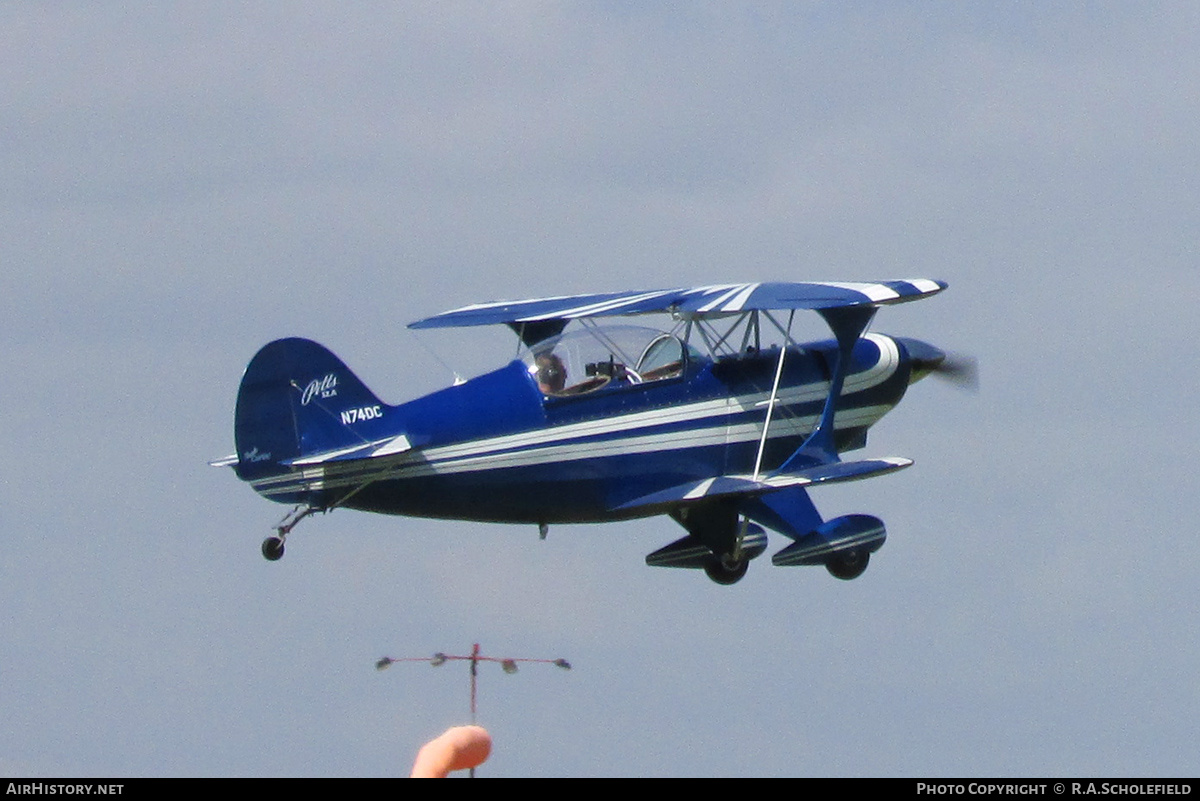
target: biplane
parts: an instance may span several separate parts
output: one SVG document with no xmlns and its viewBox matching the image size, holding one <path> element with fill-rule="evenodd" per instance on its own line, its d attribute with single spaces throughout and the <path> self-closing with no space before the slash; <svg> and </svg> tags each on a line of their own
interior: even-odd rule
<svg viewBox="0 0 1200 801">
<path fill-rule="evenodd" d="M 768 528 L 789 542 L 770 559 L 775 566 L 822 565 L 838 579 L 855 579 L 886 540 L 885 526 L 878 517 L 856 513 L 824 521 L 808 495 L 812 487 L 888 474 L 913 464 L 905 457 L 842 458 L 866 445 L 868 430 L 901 400 L 910 384 L 941 368 L 946 354 L 926 342 L 867 331 L 879 307 L 926 298 L 947 288 L 942 281 L 918 279 L 873 283 L 747 283 L 667 290 L 580 295 L 471 305 L 413 322 L 412 329 L 505 325 L 520 339 L 519 357 L 501 368 L 396 406 L 381 401 L 331 351 L 310 340 L 286 337 L 265 345 L 251 360 L 240 383 L 235 412 L 235 454 L 220 461 L 267 499 L 295 506 L 261 545 L 268 561 L 282 557 L 286 537 L 303 517 L 342 508 L 395 515 L 538 525 L 542 538 L 551 524 L 594 523 L 667 515 L 683 528 L 683 536 L 645 557 L 651 566 L 703 569 L 714 582 L 732 585 L 768 547 Z M 822 316 L 833 338 L 799 344 L 792 335 L 795 313 L 808 310 Z M 654 315 L 666 323 L 654 328 L 639 324 Z"/>
</svg>

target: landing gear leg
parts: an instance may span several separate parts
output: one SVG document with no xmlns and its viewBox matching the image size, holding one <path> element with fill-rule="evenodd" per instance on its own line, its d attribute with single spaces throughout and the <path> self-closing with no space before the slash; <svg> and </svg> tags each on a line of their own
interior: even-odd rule
<svg viewBox="0 0 1200 801">
<path fill-rule="evenodd" d="M 277 561 L 285 554 L 285 541 L 288 534 L 301 520 L 321 509 L 311 506 L 303 508 L 296 506 L 275 527 L 277 535 L 266 538 L 262 543 L 261 550 L 264 558 L 270 561 Z"/>
<path fill-rule="evenodd" d="M 722 554 L 716 554 L 705 566 L 705 571 L 709 578 L 716 583 L 723 585 L 731 585 L 739 581 L 746 575 L 750 561 L 743 549 L 748 520 L 743 518 L 737 522 L 737 531 L 732 550 Z"/>
</svg>

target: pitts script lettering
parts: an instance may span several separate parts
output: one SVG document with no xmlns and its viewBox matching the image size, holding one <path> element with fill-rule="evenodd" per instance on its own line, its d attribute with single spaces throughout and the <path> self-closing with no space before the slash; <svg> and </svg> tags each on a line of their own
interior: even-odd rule
<svg viewBox="0 0 1200 801">
<path fill-rule="evenodd" d="M 242 456 L 242 461 L 253 463 L 268 461 L 271 459 L 271 453 L 267 452 L 267 453 L 260 452 L 257 446 L 251 450 L 246 452 Z"/>
<path fill-rule="evenodd" d="M 380 405 L 352 408 L 342 411 L 340 417 L 343 424 L 348 425 L 354 423 L 381 418 L 384 415 Z"/>
<path fill-rule="evenodd" d="M 319 379 L 315 379 L 309 382 L 302 393 L 301 404 L 304 406 L 308 405 L 314 398 L 328 399 L 337 395 L 337 377 L 336 373 L 330 373 Z"/>
</svg>

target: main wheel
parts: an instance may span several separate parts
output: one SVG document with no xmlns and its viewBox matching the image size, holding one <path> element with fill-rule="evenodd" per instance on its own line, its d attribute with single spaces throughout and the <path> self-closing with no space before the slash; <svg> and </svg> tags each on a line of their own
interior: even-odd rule
<svg viewBox="0 0 1200 801">
<path fill-rule="evenodd" d="M 744 557 L 737 560 L 731 559 L 727 556 L 718 556 L 706 563 L 704 569 L 708 577 L 716 583 L 723 585 L 731 585 L 741 580 L 747 572 L 750 560 Z"/>
<path fill-rule="evenodd" d="M 829 573 L 838 579 L 851 580 L 861 575 L 866 569 L 869 563 L 870 554 L 868 551 L 856 549 L 838 553 L 825 564 Z"/>
<path fill-rule="evenodd" d="M 264 539 L 261 547 L 262 555 L 269 561 L 277 561 L 283 556 L 285 551 L 284 542 L 281 538 L 272 536 Z"/>
</svg>

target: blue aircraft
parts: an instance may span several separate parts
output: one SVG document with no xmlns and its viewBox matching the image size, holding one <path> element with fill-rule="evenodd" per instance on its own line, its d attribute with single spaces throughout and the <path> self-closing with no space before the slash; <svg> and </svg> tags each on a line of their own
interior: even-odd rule
<svg viewBox="0 0 1200 801">
<path fill-rule="evenodd" d="M 947 287 L 943 281 L 915 279 L 874 283 L 755 283 L 571 296 L 472 305 L 416 321 L 413 329 L 506 324 L 521 339 L 521 356 L 507 366 L 397 406 L 381 402 L 332 352 L 312 341 L 291 337 L 266 344 L 251 360 L 240 383 L 235 415 L 236 454 L 212 464 L 233 467 L 239 477 L 272 501 L 296 505 L 261 546 L 268 561 L 282 557 L 286 537 L 301 518 L 339 508 L 444 519 L 535 524 L 543 537 L 551 523 L 597 523 L 668 514 L 687 534 L 645 557 L 648 565 L 701 569 L 717 584 L 736 583 L 768 545 L 767 528 L 791 541 L 770 560 L 777 566 L 823 565 L 838 579 L 855 579 L 886 540 L 885 524 L 876 517 L 856 513 L 824 521 L 807 494 L 808 487 L 891 473 L 913 463 L 902 457 L 843 460 L 840 454 L 865 447 L 868 429 L 901 401 L 909 385 L 930 373 L 955 370 L 937 347 L 912 339 L 867 332 L 878 307 L 932 296 Z M 814 310 L 828 323 L 834 339 L 797 344 L 790 335 L 797 310 Z M 648 314 L 667 319 L 662 330 L 629 324 Z"/>
</svg>

